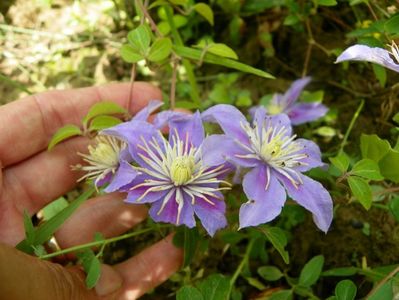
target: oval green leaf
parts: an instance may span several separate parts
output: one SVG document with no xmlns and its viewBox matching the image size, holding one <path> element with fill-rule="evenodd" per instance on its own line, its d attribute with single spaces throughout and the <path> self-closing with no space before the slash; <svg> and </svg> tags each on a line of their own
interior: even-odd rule
<svg viewBox="0 0 399 300">
<path fill-rule="evenodd" d="M 82 131 L 81 130 L 78 126 L 70 124 L 67 125 L 59 129 L 58 130 L 53 136 L 50 141 L 48 146 L 48 150 L 51 150 L 54 146 L 63 141 L 74 136 L 82 135 Z"/>
<path fill-rule="evenodd" d="M 383 180 L 384 178 L 380 173 L 379 167 L 377 163 L 374 161 L 370 159 L 364 159 L 359 161 L 354 165 L 354 166 L 351 171 L 351 174 L 359 176 L 367 179 L 374 180 Z"/>
<path fill-rule="evenodd" d="M 86 280 L 86 284 L 87 288 L 91 289 L 92 288 L 96 285 L 100 277 L 101 271 L 101 264 L 99 260 L 96 256 L 94 256 L 90 263 L 90 266 L 87 273 Z"/>
<path fill-rule="evenodd" d="M 399 151 L 396 151 L 392 149 L 388 151 L 388 153 L 380 160 L 379 164 L 380 170 L 385 179 L 388 179 L 396 183 L 399 183 Z"/>
<path fill-rule="evenodd" d="M 321 255 L 320 255 L 313 257 L 311 260 L 306 263 L 304 267 L 301 271 L 299 279 L 299 284 L 306 287 L 309 287 L 316 283 L 319 278 L 321 274 L 324 263 L 324 257 Z"/>
<path fill-rule="evenodd" d="M 202 16 L 213 26 L 214 24 L 214 17 L 213 12 L 210 6 L 204 3 L 198 3 L 194 5 L 194 10 Z"/>
<path fill-rule="evenodd" d="M 126 109 L 122 107 L 114 102 L 108 101 L 103 101 L 93 105 L 86 116 L 84 117 L 83 122 L 84 126 L 87 127 L 88 121 L 98 116 L 103 115 L 123 114 L 127 113 Z"/>
<path fill-rule="evenodd" d="M 197 288 L 190 286 L 184 286 L 178 290 L 176 297 L 176 300 L 188 300 L 186 299 L 195 300 L 204 300 L 203 296 Z"/>
<path fill-rule="evenodd" d="M 377 162 L 384 156 L 389 152 L 390 146 L 389 142 L 380 138 L 376 135 L 375 134 L 371 135 L 362 134 L 360 140 L 360 147 L 363 159 L 364 158 L 368 158 Z"/>
<path fill-rule="evenodd" d="M 150 45 L 151 41 L 151 31 L 148 26 L 149 25 L 143 24 L 141 25 L 140 25 L 135 29 L 129 32 L 127 37 L 128 41 L 133 48 L 138 52 L 143 55 L 146 53 Z"/>
<path fill-rule="evenodd" d="M 357 288 L 355 284 L 350 280 L 341 280 L 337 285 L 335 289 L 335 293 L 337 300 L 354 300 L 357 292 Z"/>
<path fill-rule="evenodd" d="M 131 45 L 127 44 L 124 45 L 123 44 L 120 50 L 120 53 L 123 60 L 129 63 L 135 63 L 139 61 L 144 59 L 144 56 L 143 56 L 134 49 Z"/>
<path fill-rule="evenodd" d="M 342 173 L 346 172 L 349 166 L 350 162 L 349 158 L 345 152 L 341 152 L 335 157 L 330 157 L 329 159 L 334 166 Z"/>
<path fill-rule="evenodd" d="M 237 60 L 239 58 L 238 57 L 234 50 L 226 45 L 221 43 L 214 43 L 207 46 L 207 52 L 223 57 L 229 58 Z"/>
<path fill-rule="evenodd" d="M 289 255 L 287 251 L 286 252 L 285 247 L 287 244 L 287 238 L 283 230 L 277 227 L 259 227 L 260 230 L 265 234 L 268 239 L 280 254 L 282 257 L 285 263 L 288 264 L 289 262 Z"/>
<path fill-rule="evenodd" d="M 115 117 L 105 115 L 101 115 L 92 119 L 90 123 L 89 130 L 90 131 L 99 131 L 108 128 L 112 127 L 121 123 L 123 122 L 119 119 Z"/>
<path fill-rule="evenodd" d="M 283 278 L 283 274 L 277 267 L 273 266 L 263 266 L 259 268 L 258 267 L 257 273 L 263 278 L 268 281 L 274 281 L 279 280 L 282 276 Z"/>
<path fill-rule="evenodd" d="M 366 210 L 370 209 L 372 202 L 372 191 L 368 183 L 365 179 L 355 176 L 352 176 L 348 177 L 348 183 L 353 195 L 361 204 Z"/>
<path fill-rule="evenodd" d="M 170 38 L 159 38 L 161 39 L 157 39 L 151 47 L 147 59 L 153 62 L 158 62 L 163 60 L 167 58 L 170 54 L 172 50 L 172 42 Z"/>
</svg>

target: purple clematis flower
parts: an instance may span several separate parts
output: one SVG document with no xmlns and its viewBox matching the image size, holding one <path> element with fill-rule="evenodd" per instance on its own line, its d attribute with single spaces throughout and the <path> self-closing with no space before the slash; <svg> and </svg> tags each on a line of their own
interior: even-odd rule
<svg viewBox="0 0 399 300">
<path fill-rule="evenodd" d="M 337 58 L 336 63 L 339 63 L 345 61 L 365 61 L 375 63 L 385 67 L 396 72 L 399 72 L 399 48 L 393 41 L 390 47 L 390 51 L 377 47 L 371 47 L 364 45 L 356 45 L 352 46 L 347 49 Z"/>
<path fill-rule="evenodd" d="M 315 223 L 322 231 L 327 232 L 332 220 L 332 200 L 327 190 L 318 182 L 301 173 L 322 165 L 320 150 L 316 144 L 308 140 L 296 138 L 292 131 L 289 118 L 284 114 L 269 116 L 264 108 L 260 107 L 256 110 L 253 124 L 248 123 L 243 114 L 232 105 L 217 105 L 205 111 L 202 115 L 204 121 L 215 122 L 219 124 L 226 135 L 217 135 L 211 136 L 209 141 L 203 145 L 203 151 L 213 151 L 212 163 L 216 164 L 225 159 L 238 166 L 249 169 L 243 179 L 243 189 L 249 200 L 241 206 L 239 216 L 240 228 L 262 224 L 271 221 L 279 215 L 286 200 L 287 193 L 295 201 L 312 213 Z"/>
<path fill-rule="evenodd" d="M 100 133 L 95 139 L 95 145 L 88 145 L 89 154 L 80 154 L 88 165 L 83 166 L 79 165 L 74 167 L 74 169 L 85 171 L 87 173 L 78 180 L 93 179 L 96 187 L 99 187 L 109 183 L 105 190 L 107 192 L 113 192 L 132 181 L 136 176 L 136 172 L 132 172 L 129 162 L 131 158 L 125 142 L 114 137 L 105 135 Z M 134 116 L 130 122 L 134 122 L 141 121 L 145 122 L 151 114 L 164 104 L 156 99 L 148 103 L 148 105 L 141 110 Z"/>
<path fill-rule="evenodd" d="M 121 124 L 103 131 L 107 135 L 123 140 L 127 145 L 134 164 L 129 164 L 129 173 L 126 177 L 133 178 L 130 174 L 135 173 L 134 178 L 127 185 L 124 177 L 121 183 L 117 183 L 120 191 L 128 192 L 126 202 L 134 204 L 151 203 L 149 214 L 154 221 L 170 223 L 178 225 L 184 224 L 191 228 L 195 226 L 194 213 L 199 219 L 206 230 L 212 237 L 217 230 L 226 226 L 227 222 L 225 216 L 225 204 L 221 190 L 230 189 L 230 184 L 223 179 L 232 168 L 229 164 L 219 159 L 217 164 L 212 164 L 213 151 L 204 151 L 202 147 L 212 136 L 205 138 L 203 125 L 199 112 L 192 115 L 183 115 L 175 114 L 168 122 L 170 133 L 167 141 L 155 125 L 142 121 L 133 121 Z M 220 184 L 227 185 L 220 188 Z M 113 181 L 119 181 L 118 177 Z"/>
<path fill-rule="evenodd" d="M 324 116 L 327 112 L 328 108 L 322 104 L 318 102 L 302 103 L 297 103 L 299 96 L 306 85 L 311 81 L 311 77 L 304 77 L 306 78 L 299 79 L 293 82 L 289 89 L 287 90 L 285 94 L 274 94 L 270 102 L 265 108 L 269 115 L 273 115 L 277 114 L 284 113 L 288 115 L 293 125 L 297 125 L 313 121 L 319 118 Z M 250 110 L 252 116 L 257 107 L 255 107 Z"/>
</svg>

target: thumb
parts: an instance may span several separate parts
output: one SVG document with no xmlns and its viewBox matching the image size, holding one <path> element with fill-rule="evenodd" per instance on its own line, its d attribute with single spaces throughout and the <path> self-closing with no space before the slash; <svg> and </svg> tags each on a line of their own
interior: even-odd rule
<svg viewBox="0 0 399 300">
<path fill-rule="evenodd" d="M 101 270 L 102 272 L 98 284 L 94 290 L 87 289 L 85 285 L 84 273 L 77 268 L 65 268 L 58 264 L 40 260 L 34 257 L 25 254 L 5 244 L 0 244 L 0 295 L 7 295 L 8 299 L 21 300 L 28 299 L 35 300 L 58 299 L 56 300 L 85 299 L 100 299 L 100 296 L 108 295 L 107 299 L 111 299 L 116 298 L 117 291 L 122 285 L 122 278 L 109 266 L 103 265 Z"/>
</svg>

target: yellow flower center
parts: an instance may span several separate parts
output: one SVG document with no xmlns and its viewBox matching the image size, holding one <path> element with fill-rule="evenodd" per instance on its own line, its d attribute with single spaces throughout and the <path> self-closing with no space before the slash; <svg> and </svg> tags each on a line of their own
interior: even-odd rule
<svg viewBox="0 0 399 300">
<path fill-rule="evenodd" d="M 101 162 L 101 164 L 108 166 L 113 167 L 117 166 L 119 162 L 119 152 L 116 152 L 114 148 L 108 143 L 104 140 L 99 140 L 98 144 L 94 147 L 90 145 L 89 147 L 88 147 L 91 158 L 95 161 Z"/>
<path fill-rule="evenodd" d="M 279 157 L 281 155 L 282 145 L 282 141 L 278 139 L 273 139 L 269 142 L 265 142 L 261 145 L 261 149 L 260 153 L 262 158 L 266 161 L 272 161 L 274 157 L 275 158 Z"/>
<path fill-rule="evenodd" d="M 170 171 L 171 175 L 171 178 L 176 186 L 182 185 L 184 184 L 192 178 L 192 176 L 194 169 L 195 164 L 193 156 L 189 156 L 185 155 L 186 156 L 179 156 L 174 159 L 171 165 Z"/>
<path fill-rule="evenodd" d="M 271 104 L 267 106 L 267 112 L 271 115 L 279 114 L 283 111 L 283 107 L 275 104 Z"/>
</svg>

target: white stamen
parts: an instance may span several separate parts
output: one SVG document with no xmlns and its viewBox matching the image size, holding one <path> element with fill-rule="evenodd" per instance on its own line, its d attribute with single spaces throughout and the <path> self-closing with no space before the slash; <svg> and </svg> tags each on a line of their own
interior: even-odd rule
<svg viewBox="0 0 399 300">
<path fill-rule="evenodd" d="M 394 42 L 393 40 L 391 45 L 387 45 L 389 46 L 391 51 L 388 51 L 394 58 L 399 65 L 399 48 L 397 44 L 396 45 L 395 40 Z"/>
</svg>

